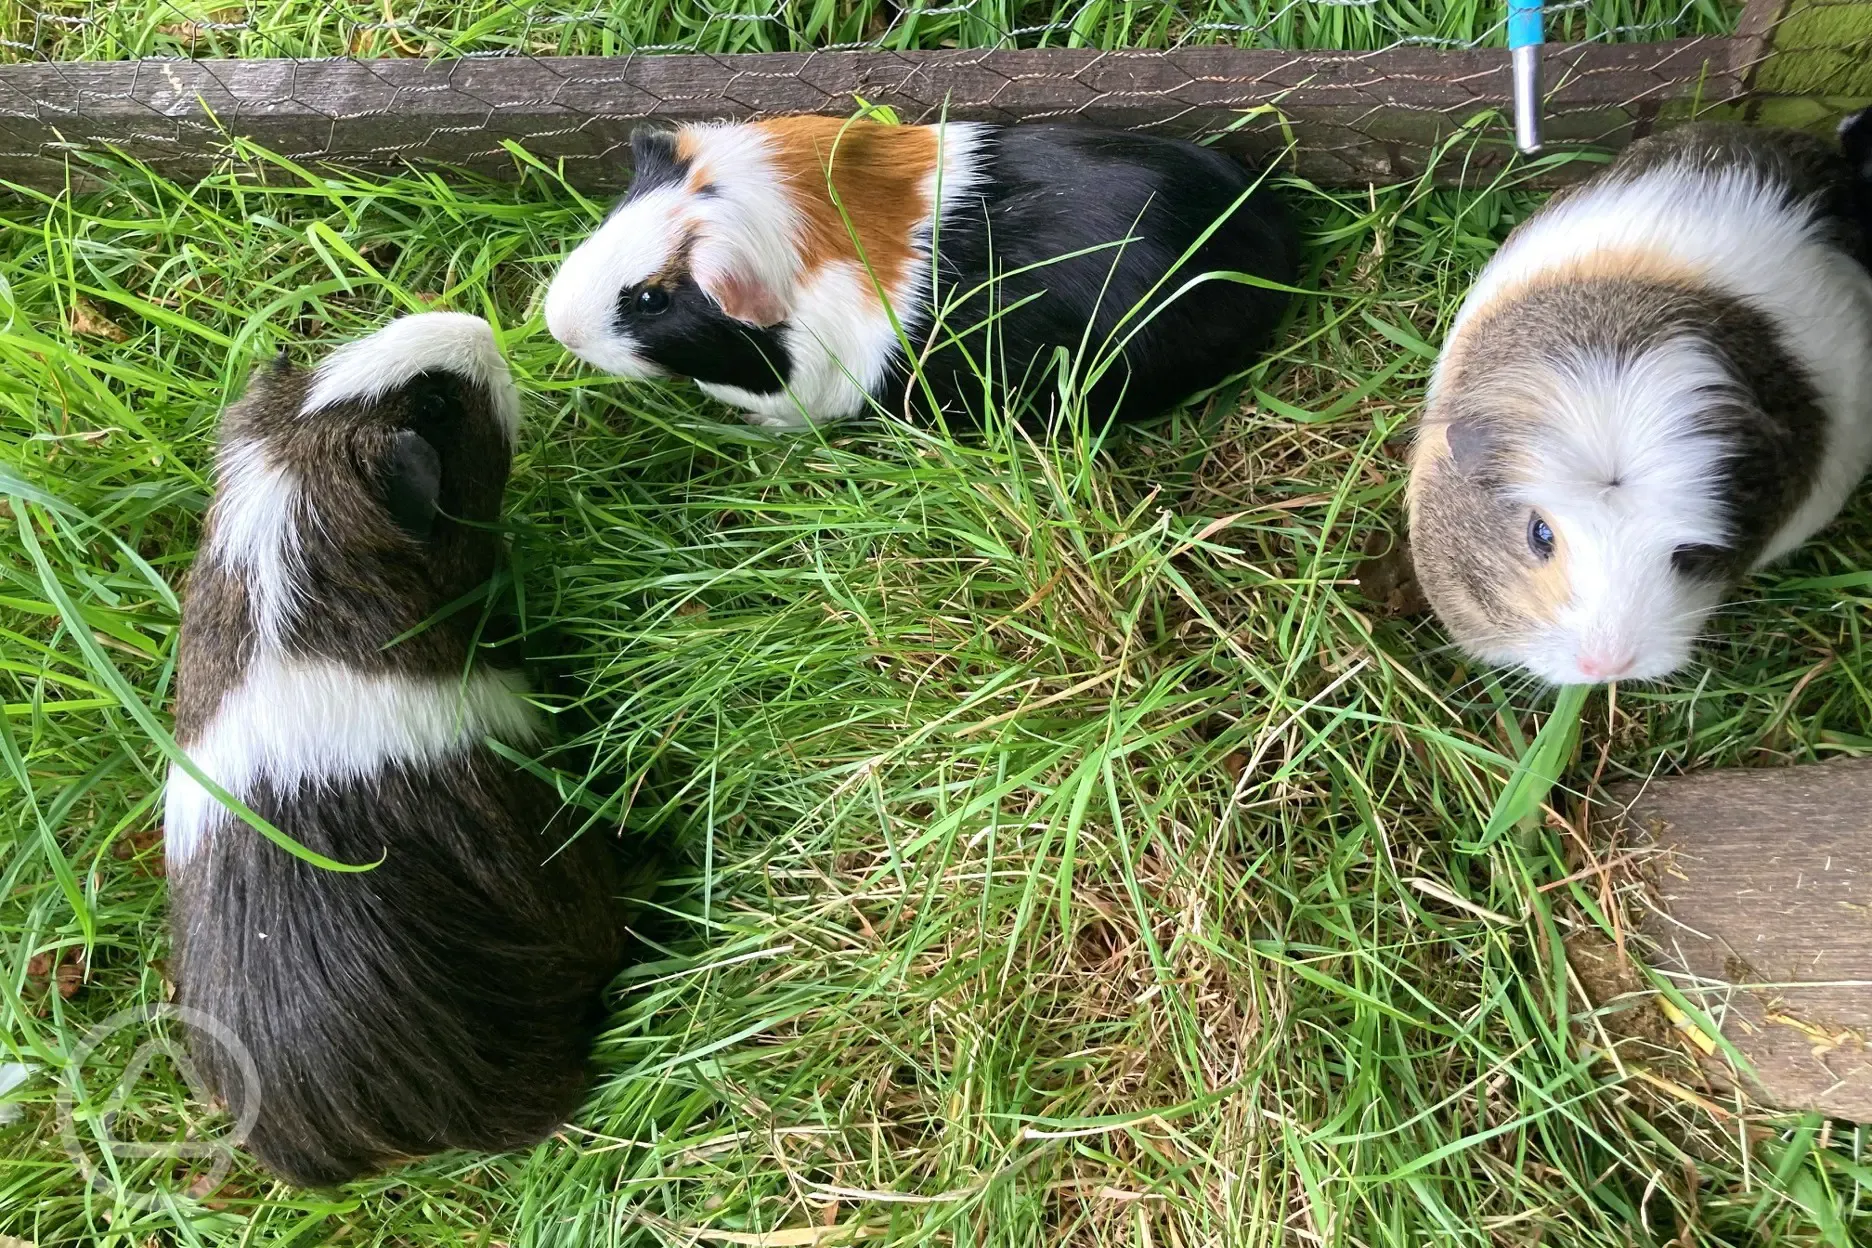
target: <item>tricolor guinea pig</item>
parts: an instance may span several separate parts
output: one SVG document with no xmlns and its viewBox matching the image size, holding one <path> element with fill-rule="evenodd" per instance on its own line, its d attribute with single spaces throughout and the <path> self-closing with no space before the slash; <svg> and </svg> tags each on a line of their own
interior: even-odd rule
<svg viewBox="0 0 1872 1248">
<path fill-rule="evenodd" d="M 1412 452 L 1407 504 L 1418 583 L 1458 645 L 1473 655 L 1563 684 L 1659 678 L 1684 665 L 1707 618 L 1741 577 L 1791 551 L 1836 515 L 1872 460 L 1872 279 L 1854 206 L 1872 179 L 1823 138 L 1726 124 L 1694 124 L 1637 142 L 1596 178 L 1555 197 L 1513 231 L 1471 289 L 1446 337 Z"/>
<path fill-rule="evenodd" d="M 448 611 L 489 581 L 500 555 L 497 521 L 515 433 L 518 398 L 487 323 L 468 315 L 433 313 L 400 319 L 305 371 L 282 362 L 262 369 L 221 421 L 214 496 L 182 609 L 175 738 L 196 769 L 289 837 L 332 860 L 379 865 L 360 874 L 321 870 L 266 839 L 178 765 L 168 777 L 165 830 L 179 1003 L 211 1020 L 191 1040 L 198 1069 L 248 1131 L 245 1145 L 279 1176 L 304 1185 L 334 1184 L 401 1159 L 451 1148 L 497 1151 L 533 1144 L 563 1124 L 585 1094 L 588 1052 L 602 1016 L 601 995 L 624 955 L 613 846 L 593 836 L 574 837 L 554 790 L 492 749 L 491 740 L 525 753 L 542 731 L 519 674 L 480 662 L 473 629 L 481 611 Z"/>
<path fill-rule="evenodd" d="M 1251 366 L 1266 347 L 1288 300 L 1282 291 L 1217 279 L 1182 288 L 1206 274 L 1230 271 L 1291 285 L 1298 270 L 1298 235 L 1282 206 L 1244 167 L 1215 150 L 1161 137 L 1059 125 L 892 125 L 811 116 L 645 132 L 633 136 L 634 181 L 624 202 L 561 265 L 546 294 L 545 317 L 552 336 L 587 363 L 625 378 L 684 376 L 762 425 L 793 427 L 915 405 L 969 417 L 1013 394 L 1049 387 L 1057 350 L 1077 359 L 1090 412 L 1096 419 L 1160 411 Z"/>
</svg>

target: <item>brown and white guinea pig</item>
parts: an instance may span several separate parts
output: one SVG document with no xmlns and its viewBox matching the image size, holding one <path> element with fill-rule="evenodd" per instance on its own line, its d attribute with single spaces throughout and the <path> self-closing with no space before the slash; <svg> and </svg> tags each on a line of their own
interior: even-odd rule
<svg viewBox="0 0 1872 1248">
<path fill-rule="evenodd" d="M 261 369 L 221 423 L 216 490 L 183 608 L 177 681 L 176 740 L 200 771 L 298 843 L 341 862 L 382 864 L 358 874 L 311 866 L 263 837 L 178 766 L 168 777 L 165 830 L 179 1003 L 214 1021 L 193 1034 L 194 1056 L 208 1083 L 250 1129 L 245 1145 L 274 1172 L 301 1185 L 334 1184 L 401 1159 L 451 1148 L 499 1151 L 532 1144 L 559 1127 L 582 1100 L 603 991 L 623 957 L 613 847 L 590 835 L 572 838 L 553 788 L 488 748 L 488 739 L 525 751 L 542 730 L 519 675 L 477 662 L 473 611 L 443 611 L 488 582 L 499 557 L 498 519 L 518 415 L 517 395 L 487 323 L 471 315 L 433 313 L 402 318 L 305 370 L 282 361 Z"/>
<path fill-rule="evenodd" d="M 1445 340 L 1413 450 L 1407 503 L 1417 577 L 1435 611 L 1464 651 L 1564 685 L 1662 677 L 1684 664 L 1707 618 L 1741 577 L 1794 549 L 1836 515 L 1872 460 L 1872 277 L 1851 204 L 1869 183 L 1826 140 L 1792 132 L 1700 122 L 1637 142 L 1592 180 L 1557 196 L 1514 230 L 1471 289 Z"/>
<path fill-rule="evenodd" d="M 1291 285 L 1298 269 L 1298 234 L 1279 201 L 1236 161 L 1202 146 L 1161 137 L 1060 125 L 889 125 L 806 115 L 744 124 L 695 125 L 633 135 L 634 180 L 626 199 L 564 262 L 548 289 L 544 313 L 552 335 L 582 360 L 624 378 L 686 376 L 757 423 L 787 428 L 857 416 L 877 404 L 896 414 L 908 399 L 966 417 L 1018 387 L 1043 384 L 1057 349 L 1088 359 L 1123 349 L 1086 395 L 1096 419 L 1160 411 L 1251 366 L 1268 343 L 1288 300 L 1280 291 L 1218 279 L 1176 293 L 1201 275 L 1227 270 Z M 922 382 L 913 382 L 905 341 L 922 361 Z"/>
</svg>

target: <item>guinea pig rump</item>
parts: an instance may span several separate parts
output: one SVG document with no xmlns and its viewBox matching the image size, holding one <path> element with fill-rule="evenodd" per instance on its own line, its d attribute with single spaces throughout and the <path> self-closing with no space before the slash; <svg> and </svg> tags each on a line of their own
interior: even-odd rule
<svg viewBox="0 0 1872 1248">
<path fill-rule="evenodd" d="M 952 404 L 1017 392 L 1064 353 L 1066 393 L 1079 393 L 1096 420 L 1157 412 L 1248 368 L 1258 359 L 1288 303 L 1287 293 L 1211 275 L 1242 273 L 1284 287 L 1297 278 L 1298 234 L 1277 198 L 1243 167 L 1217 152 L 1177 141 L 1076 126 L 1035 125 L 997 128 L 982 142 L 983 172 L 975 187 L 944 215 L 938 245 L 937 346 L 920 361 L 922 385 Z"/>
</svg>

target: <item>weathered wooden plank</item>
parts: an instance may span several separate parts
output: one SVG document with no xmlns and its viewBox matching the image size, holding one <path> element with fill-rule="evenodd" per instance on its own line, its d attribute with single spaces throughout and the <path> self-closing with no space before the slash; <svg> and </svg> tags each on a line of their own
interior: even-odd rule
<svg viewBox="0 0 1872 1248">
<path fill-rule="evenodd" d="M 1403 48 L 1373 53 L 1309 53 L 1192 46 L 1168 51 L 992 50 L 426 60 L 157 60 L 116 63 L 39 63 L 0 67 L 0 177 L 43 184 L 64 152 L 111 147 L 187 177 L 212 169 L 231 134 L 299 160 L 384 170 L 411 162 L 452 165 L 498 175 L 514 168 L 506 140 L 563 166 L 573 181 L 595 189 L 615 188 L 627 175 L 629 131 L 646 120 L 736 119 L 798 112 L 849 113 L 857 96 L 895 108 L 910 121 L 950 117 L 1007 122 L 1064 118 L 1190 136 L 1227 135 L 1226 144 L 1245 154 L 1274 154 L 1293 136 L 1292 169 L 1325 183 L 1352 184 L 1417 176 L 1439 142 L 1480 113 L 1507 107 L 1511 85 L 1505 52 Z M 1661 111 L 1735 98 L 1730 40 L 1704 38 L 1636 45 L 1550 45 L 1550 136 L 1556 140 L 1614 147 L 1649 128 Z M 1466 166 L 1472 176 L 1484 175 L 1507 159 L 1507 135 L 1498 128 Z"/>
<path fill-rule="evenodd" d="M 1659 850 L 1645 872 L 1655 908 L 1642 925 L 1653 952 L 1646 958 L 1721 1022 L 1724 1036 L 1757 1068 L 1751 1091 L 1766 1105 L 1872 1122 L 1872 869 L 1872 760 L 1844 760 L 1769 770 L 1720 770 L 1613 790 L 1625 843 L 1648 843 Z M 1733 1086 L 1735 1071 L 1713 1058 L 1705 1064 L 1719 1086 Z"/>
<path fill-rule="evenodd" d="M 1738 18 L 1732 44 L 1731 69 L 1740 79 L 1745 90 L 1752 89 L 1756 75 L 1771 50 L 1775 32 L 1786 13 L 1791 0 L 1748 0 Z"/>
</svg>

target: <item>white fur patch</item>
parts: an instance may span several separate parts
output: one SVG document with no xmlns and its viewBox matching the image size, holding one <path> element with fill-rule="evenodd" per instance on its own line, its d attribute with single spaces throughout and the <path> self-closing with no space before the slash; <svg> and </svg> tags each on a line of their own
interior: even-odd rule
<svg viewBox="0 0 1872 1248">
<path fill-rule="evenodd" d="M 950 122 L 939 127 L 940 174 L 934 172 L 925 180 L 924 193 L 926 200 L 934 203 L 939 193 L 944 217 L 970 202 L 970 195 L 986 177 L 983 145 L 986 127 L 980 123 Z"/>
<path fill-rule="evenodd" d="M 1545 518 L 1565 545 L 1568 584 L 1573 594 L 1550 628 L 1511 645 L 1507 657 L 1555 684 L 1596 683 L 1600 676 L 1581 669 L 1583 655 L 1624 679 L 1658 678 L 1683 665 L 1718 593 L 1673 572 L 1672 553 L 1682 545 L 1721 545 L 1727 538 L 1717 484 L 1723 445 L 1700 418 L 1711 392 L 1732 389 L 1733 380 L 1705 345 L 1680 338 L 1631 361 L 1588 350 L 1559 363 L 1541 390 L 1554 396 L 1534 455 L 1544 468 L 1539 479 L 1523 487 L 1518 498 Z"/>
<path fill-rule="evenodd" d="M 422 678 L 391 674 L 365 674 L 329 660 L 285 657 L 266 650 L 254 656 L 240 684 L 228 692 L 200 737 L 182 746 L 196 766 L 231 795 L 248 802 L 263 781 L 277 791 L 365 780 L 393 764 L 424 765 L 464 753 L 487 736 L 518 747 L 534 741 L 540 732 L 537 712 L 523 697 L 524 685 L 518 674 L 477 668 L 466 678 Z M 234 819 L 214 796 L 179 767 L 170 768 L 165 809 L 165 853 L 172 863 L 183 863 L 200 850 L 216 825 Z"/>
<path fill-rule="evenodd" d="M 485 319 L 464 313 L 434 312 L 400 317 L 367 338 L 339 347 L 317 366 L 300 414 L 307 416 L 345 401 L 374 401 L 426 371 L 446 372 L 467 378 L 488 391 L 497 417 L 510 440 L 518 429 L 519 400 L 506 362 Z"/>
<path fill-rule="evenodd" d="M 544 305 L 545 322 L 554 339 L 581 359 L 613 375 L 639 380 L 662 376 L 664 370 L 639 354 L 633 342 L 616 329 L 617 302 L 622 292 L 645 281 L 668 264 L 690 228 L 685 206 L 694 198 L 681 186 L 666 184 L 623 204 L 561 263 L 548 288 Z"/>
<path fill-rule="evenodd" d="M 300 488 L 287 466 L 274 463 L 259 440 L 233 442 L 221 449 L 216 463 L 217 487 L 212 509 L 211 541 L 203 557 L 224 568 L 247 589 L 255 627 L 264 644 L 279 644 L 300 595 L 298 575 Z"/>
<path fill-rule="evenodd" d="M 1822 471 L 1806 504 L 1773 536 L 1761 562 L 1770 562 L 1797 547 L 1835 515 L 1872 460 L 1872 275 L 1821 239 L 1813 205 L 1784 206 L 1784 189 L 1742 168 L 1708 169 L 1682 161 L 1636 178 L 1605 181 L 1552 206 L 1514 235 L 1489 263 L 1469 294 L 1450 332 L 1452 343 L 1483 308 L 1542 273 L 1607 251 L 1652 254 L 1769 316 L 1783 333 L 1785 344 L 1816 385 L 1829 425 Z"/>
<path fill-rule="evenodd" d="M 791 310 L 800 268 L 799 240 L 805 222 L 795 202 L 798 195 L 825 196 L 824 182 L 803 188 L 790 188 L 780 177 L 773 161 L 771 136 L 750 125 L 725 124 L 692 126 L 685 131 L 693 147 L 695 165 L 714 187 L 714 195 L 694 198 L 690 212 L 698 238 L 690 263 L 698 282 L 706 288 L 716 273 L 741 272 L 777 294 L 781 303 Z"/>
</svg>

